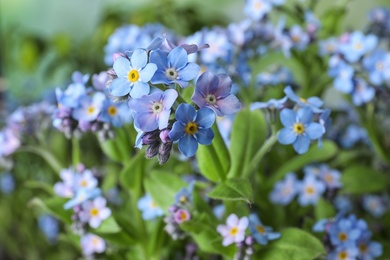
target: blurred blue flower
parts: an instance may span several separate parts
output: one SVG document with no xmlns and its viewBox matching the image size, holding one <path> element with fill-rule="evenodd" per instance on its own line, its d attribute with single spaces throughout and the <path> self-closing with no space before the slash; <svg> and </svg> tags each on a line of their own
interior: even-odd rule
<svg viewBox="0 0 390 260">
<path fill-rule="evenodd" d="M 278 135 L 278 141 L 282 144 L 293 144 L 294 149 L 297 153 L 301 154 L 306 153 L 308 149 L 310 144 L 310 140 L 314 140 L 320 138 L 323 134 L 323 128 L 319 123 L 311 122 L 313 114 L 312 110 L 308 107 L 303 107 L 296 112 L 290 109 L 283 109 L 280 114 L 280 118 L 282 123 L 285 128 L 281 129 Z"/>
<path fill-rule="evenodd" d="M 381 196 L 375 195 L 371 195 L 367 194 L 363 196 L 363 208 L 369 212 L 371 214 L 376 217 L 381 217 L 386 212 L 387 208 L 383 198 Z"/>
<path fill-rule="evenodd" d="M 356 78 L 354 82 L 355 83 L 355 87 L 352 93 L 352 100 L 355 105 L 358 106 L 362 105 L 362 104 L 370 102 L 374 97 L 375 95 L 375 89 L 368 85 L 365 80 L 364 80 L 360 78 Z"/>
<path fill-rule="evenodd" d="M 242 106 L 237 97 L 231 93 L 232 81 L 228 75 L 224 74 L 219 74 L 215 75 L 210 72 L 204 72 L 198 79 L 196 83 L 196 87 L 193 95 L 191 98 L 192 101 L 201 108 L 206 107 L 211 109 L 215 112 L 217 116 L 231 115 L 234 114 L 240 110 Z"/>
<path fill-rule="evenodd" d="M 243 242 L 245 238 L 245 232 L 248 226 L 249 222 L 247 217 L 243 217 L 239 219 L 237 215 L 235 214 L 230 214 L 227 219 L 226 221 L 226 225 L 221 225 L 221 224 L 217 226 L 217 232 L 220 233 L 223 238 L 222 245 L 225 246 L 229 246 L 230 244 Z"/>
<path fill-rule="evenodd" d="M 365 221 L 360 219 L 357 219 L 356 216 L 351 214 L 347 217 L 341 218 L 336 221 L 330 228 L 329 232 L 330 240 L 333 246 L 339 246 L 356 247 L 356 242 L 362 234 L 367 231 L 367 225 Z"/>
<path fill-rule="evenodd" d="M 118 78 L 115 78 L 111 83 L 109 87 L 110 94 L 114 96 L 125 96 L 129 94 L 132 98 L 139 98 L 150 93 L 150 87 L 148 83 L 153 76 L 157 69 L 156 64 L 148 63 L 148 53 L 143 49 L 136 49 L 132 54 L 129 60 L 123 57 L 118 57 L 113 64 L 113 68 Z"/>
<path fill-rule="evenodd" d="M 291 202 L 296 194 L 298 193 L 299 189 L 299 182 L 298 182 L 295 174 L 293 173 L 288 173 L 283 180 L 280 181 L 276 183 L 272 191 L 269 196 L 270 201 L 271 201 L 276 204 L 285 205 L 286 205 Z"/>
<path fill-rule="evenodd" d="M 146 95 L 141 98 L 137 99 L 132 99 L 129 101 L 129 105 L 135 112 L 134 119 L 137 123 L 137 127 L 143 131 L 148 132 L 158 129 L 162 130 L 167 127 L 171 111 L 171 108 L 179 94 L 174 89 L 169 89 L 163 92 L 161 91 L 157 91 L 149 95 Z"/>
<path fill-rule="evenodd" d="M 206 108 L 202 108 L 196 111 L 194 107 L 188 104 L 183 104 L 179 105 L 176 111 L 176 117 L 177 121 L 173 125 L 172 129 L 169 133 L 169 136 L 172 141 L 179 141 L 179 149 L 185 157 L 189 157 L 194 156 L 198 148 L 198 143 L 205 145 L 210 145 L 214 137 L 214 133 L 211 128 L 214 123 L 215 119 L 215 114 L 212 109 Z"/>
<path fill-rule="evenodd" d="M 319 41 L 319 54 L 322 56 L 328 55 L 332 55 L 337 52 L 338 48 L 338 40 L 334 37 L 330 37 L 332 38 L 327 38 L 329 39 Z"/>
<path fill-rule="evenodd" d="M 268 241 L 277 239 L 281 237 L 281 234 L 278 232 L 273 232 L 271 227 L 265 226 L 262 223 L 259 218 L 256 214 L 252 213 L 249 217 L 249 227 L 252 234 L 252 235 L 257 242 L 262 245 L 267 245 Z"/>
<path fill-rule="evenodd" d="M 385 81 L 390 79 L 390 75 L 389 77 L 388 72 L 390 69 L 390 53 L 386 53 L 381 49 L 375 49 L 371 54 L 366 56 L 363 60 L 363 64 L 364 68 L 368 71 L 369 75 L 369 79 L 371 83 L 375 85 L 379 85 L 383 83 Z"/>
<path fill-rule="evenodd" d="M 184 88 L 188 86 L 188 81 L 192 80 L 199 74 L 200 68 L 196 63 L 188 62 L 188 55 L 186 51 L 183 47 L 179 46 L 169 52 L 168 56 L 160 50 L 155 50 L 151 52 L 150 58 L 150 62 L 157 64 L 157 69 L 155 74 L 151 79 L 152 84 L 162 84 L 171 85 L 177 83 L 180 87 Z"/>
<path fill-rule="evenodd" d="M 151 220 L 164 215 L 164 213 L 161 208 L 157 206 L 157 205 L 149 194 L 145 194 L 145 196 L 144 196 L 138 200 L 137 205 L 138 209 L 142 211 L 142 218 L 145 220 Z"/>
<path fill-rule="evenodd" d="M 244 11 L 247 16 L 256 21 L 257 21 L 261 20 L 264 16 L 272 10 L 272 5 L 269 0 L 247 0 L 245 4 Z"/>
<path fill-rule="evenodd" d="M 7 127 L 1 130 L 0 131 L 0 157 L 3 157 L 8 156 L 15 152 L 21 145 L 21 142 L 20 137 L 17 136 L 17 133 L 10 128 Z"/>
<path fill-rule="evenodd" d="M 101 224 L 102 221 L 108 218 L 111 214 L 111 210 L 107 207 L 106 206 L 106 199 L 102 197 L 98 196 L 100 197 L 97 197 L 92 200 L 88 200 L 83 202 L 81 207 L 82 209 L 80 213 L 79 211 L 79 216 L 81 222 L 88 223 L 90 227 L 94 228 L 98 228 Z"/>
<path fill-rule="evenodd" d="M 356 260 L 358 256 L 358 252 L 359 253 L 356 247 L 340 246 L 342 247 L 338 247 L 329 253 L 327 257 L 327 260 Z"/>
<path fill-rule="evenodd" d="M 331 76 L 335 78 L 334 83 L 334 88 L 344 93 L 351 93 L 353 89 L 353 83 L 352 79 L 354 75 L 354 70 L 351 66 L 346 63 L 342 61 L 340 61 L 334 66 L 330 66 L 330 69 L 328 73 Z"/>
<path fill-rule="evenodd" d="M 101 192 L 102 191 L 98 188 L 93 188 L 89 189 L 85 188 L 81 188 L 76 191 L 76 195 L 70 200 L 64 204 L 64 209 L 69 209 L 81 204 L 86 201 L 94 198 L 100 196 Z"/>
<path fill-rule="evenodd" d="M 349 40 L 345 43 L 340 45 L 339 48 L 340 53 L 344 55 L 345 59 L 349 62 L 353 63 L 358 61 L 363 55 L 369 52 L 375 48 L 377 44 L 378 40 L 376 36 L 374 35 L 370 35 L 366 36 L 360 31 L 355 31 L 349 35 Z"/>
<path fill-rule="evenodd" d="M 88 122 L 96 120 L 102 108 L 103 102 L 106 98 L 104 94 L 100 92 L 96 92 L 92 97 L 88 96 L 86 96 L 80 97 L 79 101 L 80 105 L 72 111 L 72 117 L 77 120 L 82 121 L 86 121 Z"/>
<path fill-rule="evenodd" d="M 15 181 L 13 175 L 9 172 L 4 172 L 0 174 L 0 191 L 4 194 L 8 194 L 12 192 L 14 190 L 15 186 Z"/>
<path fill-rule="evenodd" d="M 268 108 L 269 109 L 275 109 L 279 110 L 283 108 L 284 108 L 286 102 L 288 98 L 287 96 L 283 98 L 278 100 L 274 99 L 271 99 L 266 102 L 255 102 L 250 105 L 250 109 L 252 110 Z"/>
<path fill-rule="evenodd" d="M 315 205 L 317 202 L 320 196 L 324 193 L 326 188 L 325 184 L 321 181 L 317 180 L 315 176 L 313 175 L 305 175 L 305 176 L 300 185 L 298 201 L 300 205 L 304 206 L 311 205 Z"/>
<path fill-rule="evenodd" d="M 45 236 L 48 242 L 51 243 L 55 242 L 59 234 L 59 222 L 56 218 L 52 216 L 47 214 L 44 214 L 39 217 L 38 222 L 38 226 Z"/>
<path fill-rule="evenodd" d="M 382 255 L 383 251 L 383 246 L 379 243 L 374 241 L 370 241 L 371 236 L 371 232 L 366 231 L 368 232 L 363 233 L 357 242 L 357 246 L 359 250 L 359 259 L 364 260 L 371 260 Z"/>
<path fill-rule="evenodd" d="M 310 40 L 308 33 L 302 29 L 299 25 L 294 25 L 290 28 L 289 33 L 289 35 L 292 41 L 294 47 L 299 50 L 304 50 L 307 46 Z"/>
<path fill-rule="evenodd" d="M 288 98 L 292 101 L 297 103 L 300 107 L 310 107 L 313 112 L 318 113 L 324 111 L 319 108 L 323 105 L 323 101 L 320 98 L 316 97 L 311 97 L 306 99 L 302 98 L 295 94 L 295 93 L 290 86 L 286 86 L 288 87 L 285 87 L 284 92 Z"/>
<path fill-rule="evenodd" d="M 114 103 L 112 100 L 108 99 L 104 100 L 101 111 L 101 113 L 98 119 L 103 122 L 112 124 L 115 127 L 120 127 L 124 124 L 131 122 L 132 120 L 133 111 L 129 108 L 127 104 L 123 103 Z"/>
</svg>

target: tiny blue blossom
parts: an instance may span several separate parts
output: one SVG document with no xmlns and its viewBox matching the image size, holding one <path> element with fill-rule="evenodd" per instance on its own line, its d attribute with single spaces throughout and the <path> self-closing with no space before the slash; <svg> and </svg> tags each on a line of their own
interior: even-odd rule
<svg viewBox="0 0 390 260">
<path fill-rule="evenodd" d="M 288 98 L 287 99 L 287 96 L 281 99 L 271 99 L 266 102 L 255 102 L 250 105 L 250 109 L 252 110 L 261 109 L 266 109 L 264 108 L 271 109 L 275 109 L 279 110 L 283 108 L 284 108 L 286 102 Z"/>
<path fill-rule="evenodd" d="M 102 108 L 103 102 L 106 98 L 104 94 L 100 92 L 96 92 L 93 96 L 93 97 L 88 96 L 84 96 L 80 98 L 80 106 L 72 111 L 72 117 L 80 121 L 88 121 L 88 122 L 96 120 Z"/>
<path fill-rule="evenodd" d="M 385 53 L 383 50 L 379 49 L 375 49 L 371 54 L 366 56 L 363 60 L 363 64 L 364 68 L 368 71 L 369 75 L 369 79 L 371 83 L 375 85 L 379 85 L 383 83 L 385 81 L 389 79 L 388 73 L 387 73 L 390 68 L 390 53 Z"/>
<path fill-rule="evenodd" d="M 360 219 L 357 219 L 355 215 L 351 215 L 345 218 L 341 218 L 337 221 L 330 227 L 329 234 L 332 245 L 337 246 L 343 246 L 355 245 L 357 240 L 358 240 L 362 233 L 366 232 L 367 228 L 367 225 L 365 221 Z"/>
<path fill-rule="evenodd" d="M 194 107 L 188 104 L 183 104 L 179 105 L 176 111 L 176 117 L 177 121 L 173 125 L 172 129 L 169 133 L 169 136 L 172 141 L 179 141 L 179 149 L 185 157 L 189 157 L 194 156 L 198 148 L 198 143 L 205 145 L 210 145 L 214 137 L 214 133 L 211 127 L 215 121 L 215 114 L 212 109 L 206 108 L 202 108 L 196 111 Z"/>
<path fill-rule="evenodd" d="M 379 218 L 380 217 L 386 212 L 387 208 L 383 198 L 381 196 L 375 195 L 364 195 L 363 198 L 363 208 L 368 211 L 368 212 L 374 216 Z"/>
<path fill-rule="evenodd" d="M 161 208 L 157 206 L 157 205 L 150 195 L 151 194 L 146 194 L 146 195 L 139 199 L 137 203 L 137 207 L 142 211 L 142 218 L 145 220 L 151 220 L 164 215 L 164 213 Z"/>
<path fill-rule="evenodd" d="M 108 99 L 103 102 L 101 113 L 99 117 L 99 121 L 110 123 L 115 127 L 120 127 L 124 124 L 131 122 L 132 118 L 133 112 L 125 103 L 114 103 L 112 100 Z"/>
<path fill-rule="evenodd" d="M 364 80 L 360 78 L 356 78 L 355 81 L 355 87 L 352 93 L 352 100 L 355 105 L 358 106 L 362 105 L 362 104 L 370 102 L 374 97 L 375 95 L 375 89 L 370 86 Z"/>
<path fill-rule="evenodd" d="M 316 97 L 311 97 L 306 99 L 302 98 L 295 94 L 295 93 L 290 86 L 286 86 L 288 87 L 285 87 L 284 92 L 288 98 L 292 101 L 297 103 L 299 106 L 304 107 L 309 107 L 316 113 L 321 112 L 323 111 L 319 108 L 323 105 L 323 101 L 320 98 Z"/>
<path fill-rule="evenodd" d="M 358 31 L 356 31 L 349 35 L 349 39 L 347 43 L 342 44 L 339 46 L 339 50 L 344 56 L 347 61 L 352 63 L 356 62 L 365 54 L 369 52 L 375 48 L 377 44 L 378 40 L 376 36 L 372 35 L 365 36 L 362 32 Z"/>
<path fill-rule="evenodd" d="M 256 214 L 252 213 L 249 217 L 249 227 L 253 237 L 259 244 L 264 245 L 268 244 L 268 241 L 273 240 L 280 238 L 281 234 L 278 232 L 273 232 L 271 227 L 265 226 L 262 223 L 259 218 Z"/>
<path fill-rule="evenodd" d="M 269 196 L 270 200 L 271 201 L 276 204 L 285 205 L 289 204 L 293 199 L 298 192 L 299 183 L 298 182 L 295 174 L 293 173 L 288 173 L 284 179 L 276 183 L 273 190 L 270 194 Z"/>
<path fill-rule="evenodd" d="M 244 9 L 245 14 L 252 19 L 257 21 L 261 20 L 264 16 L 272 10 L 272 4 L 268 1 L 270 0 L 247 0 Z"/>
<path fill-rule="evenodd" d="M 315 205 L 320 197 L 325 191 L 326 187 L 324 183 L 316 179 L 315 176 L 311 175 L 305 175 L 305 176 L 301 184 L 300 183 L 300 188 L 298 200 L 299 204 L 303 206 L 311 205 Z"/>
</svg>

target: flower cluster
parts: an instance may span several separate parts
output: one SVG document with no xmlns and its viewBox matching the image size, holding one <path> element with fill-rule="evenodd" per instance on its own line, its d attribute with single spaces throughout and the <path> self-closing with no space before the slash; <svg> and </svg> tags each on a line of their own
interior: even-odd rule
<svg viewBox="0 0 390 260">
<path fill-rule="evenodd" d="M 270 201 L 276 204 L 285 205 L 289 204 L 294 199 L 295 195 L 298 195 L 298 203 L 303 206 L 317 204 L 318 199 L 327 192 L 332 196 L 333 191 L 342 187 L 340 180 L 341 175 L 339 171 L 329 168 L 329 166 L 325 164 L 310 166 L 306 166 L 303 170 L 305 174 L 303 181 L 298 181 L 295 173 L 288 173 L 283 180 L 276 183 L 273 190 L 269 195 Z"/>
<path fill-rule="evenodd" d="M 72 76 L 73 83 L 68 86 L 64 91 L 58 88 L 56 90 L 56 95 L 58 107 L 53 114 L 53 126 L 65 134 L 69 138 L 74 135 L 77 135 L 81 132 L 93 131 L 98 133 L 103 140 L 108 138 L 113 137 L 112 126 L 117 127 L 121 127 L 122 125 L 130 122 L 132 113 L 131 109 L 125 104 L 115 103 L 108 99 L 102 90 L 102 85 L 107 79 L 107 73 L 94 74 L 92 80 L 95 89 L 86 86 L 89 79 L 89 75 L 83 75 L 79 72 L 74 72 Z"/>
<path fill-rule="evenodd" d="M 338 215 L 333 219 L 324 219 L 317 222 L 313 228 L 313 231 L 318 232 L 325 232 L 324 241 L 329 246 L 328 259 L 340 259 L 338 260 L 347 259 L 373 259 L 382 255 L 382 245 L 379 243 L 371 240 L 372 234 L 368 228 L 367 224 L 363 219 L 359 219 L 354 215 L 352 214 L 347 216 Z"/>
</svg>

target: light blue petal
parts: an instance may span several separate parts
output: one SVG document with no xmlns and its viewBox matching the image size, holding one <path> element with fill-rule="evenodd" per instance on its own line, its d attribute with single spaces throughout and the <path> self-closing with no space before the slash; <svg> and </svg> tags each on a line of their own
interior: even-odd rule
<svg viewBox="0 0 390 260">
<path fill-rule="evenodd" d="M 113 68 L 115 72 L 119 78 L 123 77 L 127 77 L 128 73 L 130 70 L 130 61 L 123 57 L 118 57 L 115 61 L 113 65 Z"/>
<path fill-rule="evenodd" d="M 131 56 L 131 64 L 134 69 L 140 69 L 144 67 L 147 63 L 148 57 L 147 52 L 143 49 L 136 49 Z"/>
<path fill-rule="evenodd" d="M 185 125 L 179 122 L 175 122 L 171 130 L 168 135 L 169 135 L 169 137 L 172 141 L 176 141 L 183 137 L 185 134 Z"/>
<path fill-rule="evenodd" d="M 182 69 L 186 65 L 188 61 L 188 57 L 187 53 L 184 48 L 183 48 L 179 46 L 175 48 L 169 53 L 167 57 L 169 62 L 169 67 L 176 68 L 176 70 L 178 70 Z"/>
<path fill-rule="evenodd" d="M 292 144 L 297 138 L 297 136 L 295 132 L 290 128 L 285 128 L 281 129 L 278 135 L 278 141 L 282 144 L 286 145 L 288 144 Z"/>
<path fill-rule="evenodd" d="M 289 127 L 295 124 L 296 122 L 296 114 L 293 110 L 289 109 L 285 108 L 287 109 L 283 109 L 280 114 L 280 118 L 283 125 L 283 126 L 288 127 Z"/>
<path fill-rule="evenodd" d="M 121 77 L 123 78 L 117 78 L 113 80 L 109 87 L 109 91 L 111 95 L 116 96 L 124 96 L 128 94 L 130 90 L 130 83 L 126 80 L 128 79 Z"/>
<path fill-rule="evenodd" d="M 353 88 L 353 83 L 351 79 L 345 79 L 341 77 L 339 77 L 335 79 L 334 84 L 335 89 L 347 94 L 352 92 Z"/>
<path fill-rule="evenodd" d="M 303 135 L 299 135 L 296 140 L 293 144 L 293 146 L 295 150 L 298 154 L 302 154 L 307 152 L 308 149 L 310 144 L 310 140 L 308 136 Z"/>
<path fill-rule="evenodd" d="M 200 67 L 195 63 L 188 63 L 185 67 L 178 71 L 178 76 L 181 80 L 185 81 L 189 81 L 193 79 L 197 76 L 199 75 Z"/>
<path fill-rule="evenodd" d="M 374 35 L 368 35 L 365 40 L 365 52 L 368 52 L 374 49 L 376 46 L 378 42 L 378 38 Z"/>
<path fill-rule="evenodd" d="M 197 140 L 200 144 L 207 145 L 211 144 L 212 141 L 214 137 L 214 133 L 212 129 L 210 128 L 206 128 L 208 129 L 199 129 L 195 135 L 197 139 Z"/>
<path fill-rule="evenodd" d="M 321 137 L 323 134 L 323 127 L 318 123 L 312 122 L 314 123 L 310 123 L 305 129 L 305 131 L 311 140 L 317 139 Z"/>
<path fill-rule="evenodd" d="M 184 155 L 187 157 L 191 157 L 194 156 L 198 148 L 198 143 L 195 138 L 191 135 L 184 135 L 179 141 L 178 145 L 179 149 L 182 153 Z"/>
<path fill-rule="evenodd" d="M 311 97 L 307 99 L 308 104 L 310 104 L 310 105 L 318 108 L 322 106 L 323 105 L 323 101 L 320 98 L 316 97 Z"/>
<path fill-rule="evenodd" d="M 213 125 L 215 121 L 215 116 L 216 118 L 214 111 L 210 109 L 205 107 L 206 108 L 201 108 L 201 109 L 197 111 L 196 121 L 198 125 L 199 126 L 203 128 L 209 128 Z"/>
<path fill-rule="evenodd" d="M 150 63 L 153 63 L 157 65 L 158 69 L 158 70 L 165 71 L 168 66 L 168 61 L 167 57 L 165 53 L 159 50 L 154 50 L 156 51 L 152 51 L 150 55 Z"/>
<path fill-rule="evenodd" d="M 172 89 L 167 89 L 163 94 L 163 98 L 162 103 L 165 109 L 167 110 L 171 108 L 175 101 L 178 96 L 178 94 L 176 90 Z"/>
<path fill-rule="evenodd" d="M 148 95 L 150 91 L 150 87 L 148 83 L 144 83 L 144 82 L 137 81 L 133 86 L 130 92 L 130 96 L 133 98 L 140 98 L 145 95 Z"/>
<path fill-rule="evenodd" d="M 311 122 L 313 115 L 312 109 L 309 107 L 304 107 L 300 109 L 297 112 L 298 117 L 303 124 L 307 124 L 311 123 Z"/>
<path fill-rule="evenodd" d="M 164 110 L 159 113 L 158 124 L 158 128 L 161 130 L 167 128 L 169 120 L 170 114 L 171 111 L 169 110 Z"/>
<path fill-rule="evenodd" d="M 138 73 L 140 74 L 139 81 L 143 82 L 147 82 L 151 80 L 151 79 L 154 75 L 157 70 L 157 68 L 156 64 L 150 63 L 149 63 Z"/>
<path fill-rule="evenodd" d="M 193 122 L 195 119 L 197 115 L 196 111 L 194 107 L 188 104 L 183 103 L 179 105 L 176 111 L 176 119 L 181 122 L 185 124 L 186 124 L 189 122 Z"/>
<path fill-rule="evenodd" d="M 284 92 L 289 99 L 295 102 L 301 101 L 300 100 L 300 99 L 294 92 L 291 87 L 292 86 L 287 86 L 286 88 L 285 86 Z"/>
<path fill-rule="evenodd" d="M 234 114 L 239 111 L 242 107 L 241 103 L 235 95 L 231 94 L 232 95 L 229 95 L 225 98 L 218 100 L 217 103 L 216 103 L 222 115 L 230 115 Z"/>
<path fill-rule="evenodd" d="M 137 121 L 139 127 L 142 131 L 149 132 L 154 130 L 158 128 L 158 122 L 156 117 L 154 113 L 143 112 L 140 113 L 135 113 L 134 116 L 134 120 Z"/>
<path fill-rule="evenodd" d="M 281 234 L 277 232 L 269 232 L 271 233 L 267 233 L 267 237 L 269 240 L 273 240 L 277 239 L 281 237 Z"/>
<path fill-rule="evenodd" d="M 152 78 L 151 79 L 151 83 L 154 84 L 165 84 L 169 85 L 174 83 L 166 77 L 164 72 L 160 70 L 157 70 L 154 74 Z"/>
</svg>

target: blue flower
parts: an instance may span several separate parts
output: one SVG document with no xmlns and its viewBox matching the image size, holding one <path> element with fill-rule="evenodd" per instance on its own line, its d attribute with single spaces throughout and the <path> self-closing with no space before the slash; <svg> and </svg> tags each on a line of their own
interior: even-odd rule
<svg viewBox="0 0 390 260">
<path fill-rule="evenodd" d="M 0 174 L 0 190 L 3 194 L 7 194 L 11 193 L 14 189 L 15 187 L 15 183 L 13 175 L 9 172 L 5 172 L 5 173 Z"/>
<path fill-rule="evenodd" d="M 191 98 L 192 101 L 201 108 L 206 107 L 211 109 L 219 116 L 229 115 L 234 114 L 241 109 L 242 106 L 238 99 L 235 95 L 231 94 L 232 81 L 228 75 L 224 74 L 219 74 L 215 75 L 209 72 L 204 72 L 199 78 L 196 83 L 196 87 L 193 95 Z"/>
<path fill-rule="evenodd" d="M 367 103 L 371 101 L 374 97 L 375 96 L 375 92 L 374 88 L 370 87 L 363 79 L 357 78 L 355 80 L 355 87 L 352 93 L 352 100 L 355 105 L 358 106 L 362 105 L 363 103 Z"/>
<path fill-rule="evenodd" d="M 369 79 L 371 83 L 375 85 L 379 85 L 383 83 L 385 80 L 390 79 L 387 77 L 389 77 L 386 72 L 390 69 L 390 53 L 385 53 L 383 50 L 379 49 L 375 49 L 370 55 L 366 56 L 363 60 L 363 65 L 365 69 L 369 72 Z"/>
<path fill-rule="evenodd" d="M 312 110 L 308 107 L 303 107 L 296 112 L 290 109 L 283 109 L 280 115 L 281 121 L 285 128 L 281 129 L 278 135 L 278 141 L 282 144 L 292 144 L 296 152 L 300 154 L 307 152 L 310 144 L 310 140 L 314 140 L 320 138 L 323 134 L 323 127 L 319 123 L 311 122 L 313 114 Z"/>
<path fill-rule="evenodd" d="M 360 219 L 357 219 L 355 215 L 350 215 L 347 217 L 338 219 L 330 228 L 329 232 L 330 240 L 333 246 L 348 246 L 352 245 L 356 247 L 356 242 L 363 233 L 367 231 L 367 225 L 365 221 Z"/>
<path fill-rule="evenodd" d="M 316 204 L 320 196 L 324 193 L 326 188 L 325 184 L 321 181 L 318 181 L 314 175 L 305 175 L 305 177 L 300 186 L 300 193 L 298 199 L 299 204 L 303 206 L 310 205 L 308 204 L 314 205 Z"/>
<path fill-rule="evenodd" d="M 272 6 L 270 2 L 267 0 L 249 0 L 248 2 L 247 0 L 244 9 L 245 14 L 254 20 L 258 21 L 260 20 L 268 13 L 272 10 Z"/>
<path fill-rule="evenodd" d="M 359 250 L 359 259 L 365 260 L 369 260 L 373 259 L 382 255 L 383 249 L 381 244 L 377 242 L 373 241 L 370 241 L 371 236 L 371 232 L 366 232 L 362 234 L 362 236 L 358 239 L 357 244 L 357 246 Z"/>
<path fill-rule="evenodd" d="M 290 100 L 297 103 L 299 106 L 304 107 L 309 107 L 316 113 L 322 112 L 323 111 L 319 108 L 323 105 L 323 101 L 320 98 L 316 97 L 311 97 L 306 99 L 302 98 L 295 94 L 291 87 L 290 86 L 286 86 L 288 87 L 285 87 L 284 92 Z"/>
<path fill-rule="evenodd" d="M 96 92 L 93 96 L 93 97 L 88 96 L 84 96 L 80 98 L 80 106 L 72 111 L 72 117 L 80 121 L 88 121 L 88 122 L 96 120 L 101 110 L 103 103 L 103 102 L 106 98 L 104 94 L 100 92 Z"/>
<path fill-rule="evenodd" d="M 192 181 L 189 185 L 189 186 L 185 188 L 181 188 L 178 193 L 175 194 L 175 204 L 178 206 L 192 202 L 192 194 L 194 183 L 194 181 Z"/>
<path fill-rule="evenodd" d="M 252 213 L 249 217 L 249 227 L 252 234 L 254 238 L 259 244 L 264 245 L 268 244 L 268 241 L 273 240 L 280 238 L 281 234 L 278 232 L 273 232 L 271 227 L 265 226 L 263 225 L 257 215 Z"/>
<path fill-rule="evenodd" d="M 69 209 L 81 204 L 82 203 L 90 199 L 100 196 L 101 192 L 102 191 L 98 188 L 94 188 L 90 189 L 86 188 L 80 188 L 77 192 L 75 196 L 70 200 L 66 203 L 64 205 L 64 209 Z"/>
<path fill-rule="evenodd" d="M 151 94 L 138 99 L 133 99 L 129 101 L 129 106 L 136 112 L 134 115 L 134 119 L 137 123 L 137 127 L 142 131 L 149 132 L 158 129 L 162 130 L 168 126 L 169 117 L 171 112 L 171 108 L 179 94 L 174 89 L 169 89 L 164 92 L 160 91 L 157 91 Z"/>
<path fill-rule="evenodd" d="M 124 124 L 131 122 L 132 118 L 133 112 L 125 103 L 115 103 L 112 101 L 108 99 L 103 102 L 102 110 L 100 115 L 99 120 L 103 122 L 110 123 L 115 127 L 120 127 Z"/>
<path fill-rule="evenodd" d="M 211 127 L 214 123 L 215 119 L 215 114 L 212 109 L 206 108 L 202 108 L 197 111 L 194 108 L 194 107 L 188 104 L 180 104 L 176 111 L 176 117 L 177 121 L 173 125 L 172 129 L 169 133 L 169 136 L 172 141 L 179 141 L 179 150 L 187 157 L 194 156 L 198 148 L 198 143 L 205 145 L 210 145 L 214 137 L 214 133 Z"/>
<path fill-rule="evenodd" d="M 283 108 L 287 100 L 287 96 L 285 97 L 277 100 L 275 99 L 270 99 L 269 101 L 265 102 L 255 102 L 251 104 L 250 109 L 252 110 L 268 108 L 269 109 L 275 109 L 279 110 Z"/>
<path fill-rule="evenodd" d="M 363 208 L 369 212 L 371 214 L 376 217 L 381 217 L 386 211 L 387 210 L 386 205 L 384 200 L 381 196 L 375 195 L 364 195 L 363 198 Z"/>
<path fill-rule="evenodd" d="M 159 208 L 150 195 L 151 194 L 146 194 L 146 195 L 139 199 L 137 203 L 137 205 L 138 209 L 142 211 L 142 218 L 145 220 L 151 220 L 164 215 L 164 213 L 161 208 Z"/>
<path fill-rule="evenodd" d="M 148 63 L 148 55 L 145 49 L 136 49 L 131 56 L 130 61 L 123 57 L 118 57 L 113 64 L 113 68 L 118 78 L 115 78 L 110 85 L 109 88 L 111 95 L 116 96 L 125 96 L 129 94 L 132 98 L 139 98 L 150 93 L 150 87 L 148 83 L 154 74 L 156 72 L 157 68 L 156 64 Z"/>
<path fill-rule="evenodd" d="M 353 63 L 353 62 L 357 62 L 362 56 L 375 48 L 377 44 L 378 40 L 376 36 L 372 35 L 365 36 L 362 32 L 358 31 L 356 31 L 349 35 L 349 41 L 339 46 L 339 50 L 344 56 L 347 61 Z"/>
<path fill-rule="evenodd" d="M 298 187 L 299 187 L 297 179 L 295 174 L 293 173 L 288 173 L 285 178 L 285 179 L 280 181 L 276 183 L 273 190 L 270 194 L 269 197 L 272 202 L 276 204 L 285 205 L 286 205 L 291 202 L 294 197 L 298 192 L 299 191 Z"/>
<path fill-rule="evenodd" d="M 319 53 L 322 57 L 323 56 L 330 54 L 334 54 L 337 50 L 338 46 L 338 40 L 334 37 L 332 37 L 325 40 L 319 41 Z"/>
<path fill-rule="evenodd" d="M 166 55 L 163 51 L 159 50 L 152 51 L 150 57 L 150 62 L 157 64 L 157 70 L 151 80 L 152 84 L 162 84 L 171 85 L 175 83 L 179 84 L 183 88 L 188 87 L 188 81 L 192 80 L 199 74 L 200 68 L 197 64 L 188 61 L 188 55 L 186 51 L 183 47 L 178 46 L 171 51 Z"/>
<path fill-rule="evenodd" d="M 337 66 L 332 66 L 328 73 L 330 76 L 335 77 L 334 85 L 335 89 L 336 89 L 344 93 L 351 93 L 353 89 L 353 83 L 352 79 L 354 75 L 354 69 L 349 65 L 342 61 L 335 65 Z"/>
<path fill-rule="evenodd" d="M 56 240 L 59 233 L 59 222 L 57 219 L 50 215 L 46 214 L 42 215 L 41 215 L 38 220 L 38 226 L 45 236 L 48 242 L 51 243 L 55 241 Z"/>
<path fill-rule="evenodd" d="M 335 250 L 331 251 L 327 257 L 327 260 L 356 260 L 359 252 L 358 251 L 356 247 L 349 247 L 343 246 L 341 247 L 337 247 Z"/>
<path fill-rule="evenodd" d="M 293 48 L 294 47 L 299 50 L 304 50 L 308 44 L 310 40 L 309 36 L 300 26 L 296 25 L 295 25 L 290 28 L 289 36 L 290 35 L 293 44 Z"/>
</svg>

